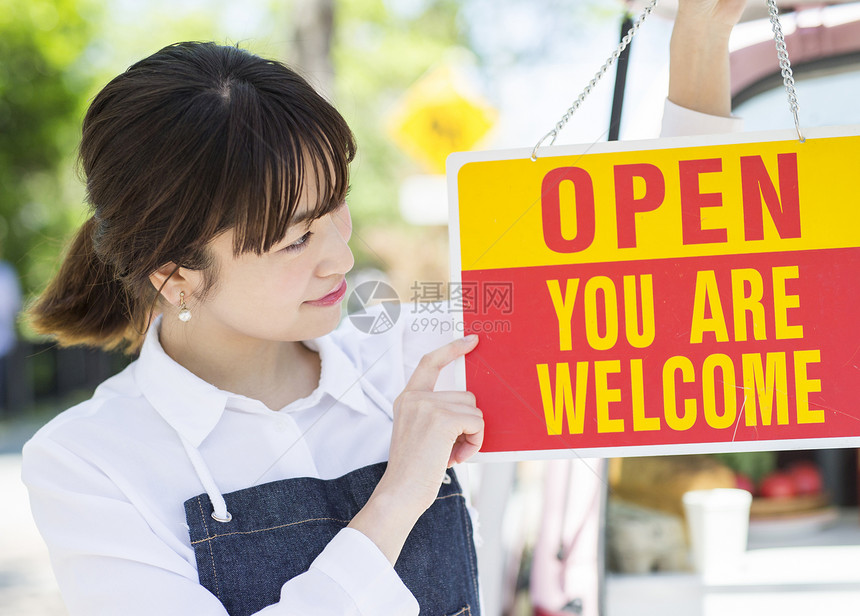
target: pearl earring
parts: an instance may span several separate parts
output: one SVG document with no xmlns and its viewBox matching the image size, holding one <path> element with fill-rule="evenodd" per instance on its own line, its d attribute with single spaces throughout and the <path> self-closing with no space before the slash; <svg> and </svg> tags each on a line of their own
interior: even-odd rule
<svg viewBox="0 0 860 616">
<path fill-rule="evenodd" d="M 181 321 L 186 322 L 190 320 L 192 315 L 191 311 L 187 307 L 184 298 L 184 291 L 180 291 L 180 300 L 178 317 Z"/>
</svg>

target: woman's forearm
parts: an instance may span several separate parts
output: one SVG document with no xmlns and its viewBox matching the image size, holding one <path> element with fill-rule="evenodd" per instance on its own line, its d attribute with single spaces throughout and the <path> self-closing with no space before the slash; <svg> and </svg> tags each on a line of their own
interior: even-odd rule
<svg viewBox="0 0 860 616">
<path fill-rule="evenodd" d="M 670 67 L 669 100 L 680 106 L 711 115 L 731 116 L 731 91 L 730 86 L 728 44 L 732 28 L 737 22 L 743 9 L 744 0 L 681 0 L 670 44 Z"/>
</svg>

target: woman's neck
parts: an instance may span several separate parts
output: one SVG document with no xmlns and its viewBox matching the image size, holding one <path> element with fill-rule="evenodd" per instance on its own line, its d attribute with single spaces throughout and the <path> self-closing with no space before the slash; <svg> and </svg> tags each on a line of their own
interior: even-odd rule
<svg viewBox="0 0 860 616">
<path fill-rule="evenodd" d="M 204 323 L 194 324 L 162 319 L 159 339 L 164 350 L 170 357 L 197 376 L 220 389 L 259 400 L 272 410 L 279 410 L 291 402 L 310 395 L 319 383 L 321 369 L 319 355 L 299 342 L 253 339 L 236 332 L 220 330 L 214 331 Z"/>
</svg>

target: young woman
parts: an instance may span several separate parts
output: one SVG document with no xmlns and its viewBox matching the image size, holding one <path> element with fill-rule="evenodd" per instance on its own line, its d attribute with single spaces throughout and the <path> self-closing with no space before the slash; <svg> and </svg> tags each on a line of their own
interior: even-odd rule
<svg viewBox="0 0 860 616">
<path fill-rule="evenodd" d="M 471 392 L 434 390 L 441 368 L 476 347 L 475 335 L 456 340 L 426 353 L 404 327 L 371 336 L 338 324 L 352 255 L 347 245 L 352 226 L 346 201 L 348 166 L 356 150 L 352 134 L 341 116 L 289 68 L 238 49 L 203 42 L 171 45 L 130 67 L 98 93 L 85 117 L 80 150 L 92 215 L 78 233 L 57 276 L 30 311 L 33 324 L 62 343 L 141 351 L 127 370 L 103 383 L 89 400 L 59 415 L 26 444 L 23 474 L 37 523 L 49 547 L 60 587 L 71 615 L 425 614 L 466 616 L 480 612 L 471 520 L 452 466 L 471 457 L 481 446 L 484 420 Z M 686 0 L 672 54 L 683 52 L 677 74 L 710 83 L 743 0 Z M 729 111 L 685 99 L 690 88 L 675 81 L 676 103 L 721 116 Z M 694 112 L 675 108 L 677 118 Z"/>
</svg>

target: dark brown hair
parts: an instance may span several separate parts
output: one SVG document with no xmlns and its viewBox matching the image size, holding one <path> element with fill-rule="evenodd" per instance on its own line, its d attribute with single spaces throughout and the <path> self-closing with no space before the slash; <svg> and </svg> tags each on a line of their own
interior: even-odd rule
<svg viewBox="0 0 860 616">
<path fill-rule="evenodd" d="M 343 117 L 295 72 L 278 62 L 264 59 L 234 47 L 188 42 L 174 44 L 135 64 L 105 86 L 94 99 L 84 119 L 80 156 L 92 215 L 74 238 L 59 272 L 28 312 L 35 330 L 53 336 L 63 345 L 81 344 L 134 351 L 139 347 L 159 295 L 148 276 L 167 263 L 204 271 L 210 288 L 214 274 L 206 244 L 229 228 L 235 231 L 234 254 L 265 252 L 286 235 L 305 182 L 314 179 L 319 197 L 312 216 L 321 217 L 342 202 L 348 186 L 348 167 L 355 154 L 354 138 Z"/>
</svg>

